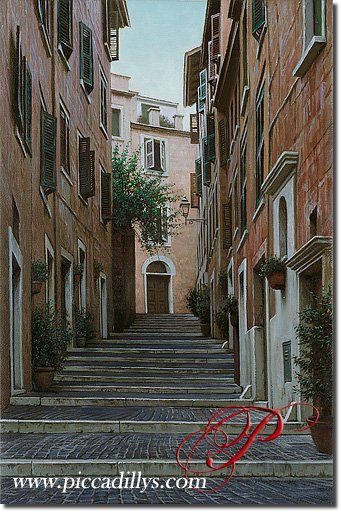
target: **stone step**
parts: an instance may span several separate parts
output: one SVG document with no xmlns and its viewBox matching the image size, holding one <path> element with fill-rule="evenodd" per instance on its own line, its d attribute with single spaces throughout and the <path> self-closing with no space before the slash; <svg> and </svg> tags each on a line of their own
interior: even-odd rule
<svg viewBox="0 0 341 512">
<path fill-rule="evenodd" d="M 117 374 L 133 372 L 137 374 L 153 370 L 152 375 L 167 374 L 174 377 L 174 374 L 178 374 L 182 377 L 183 374 L 190 376 L 200 374 L 207 374 L 224 375 L 229 376 L 234 375 L 234 371 L 233 367 L 226 367 L 226 365 L 214 366 L 197 366 L 172 366 L 168 365 L 163 367 L 157 367 L 151 365 L 147 366 L 134 366 L 133 364 L 128 366 L 120 365 L 116 365 L 116 366 L 105 363 L 93 365 L 93 364 L 85 364 L 70 363 L 66 361 L 64 369 L 67 370 L 81 372 L 85 371 L 88 372 L 96 371 L 107 372 Z"/>
<path fill-rule="evenodd" d="M 174 376 L 155 376 L 146 374 L 146 375 L 133 375 L 128 376 L 124 375 L 108 375 L 104 373 L 92 371 L 92 374 L 80 374 L 80 372 L 70 372 L 65 371 L 55 376 L 54 380 L 60 382 L 67 381 L 72 382 L 76 381 L 81 382 L 95 382 L 99 380 L 103 382 L 116 382 L 120 384 L 125 382 L 129 383 L 140 384 L 152 387 L 161 384 L 174 386 L 179 385 L 179 379 L 175 379 Z M 206 386 L 210 384 L 216 385 L 220 384 L 224 385 L 233 383 L 233 377 L 220 376 L 216 377 L 212 376 L 186 376 L 181 376 L 181 383 L 184 387 L 186 385 L 199 384 Z"/>
<path fill-rule="evenodd" d="M 233 360 L 233 353 L 228 353 L 220 347 L 209 349 L 208 347 L 204 348 L 177 348 L 161 346 L 157 348 L 147 347 L 142 346 L 140 347 L 133 346 L 131 347 L 115 345 L 109 347 L 105 345 L 104 346 L 90 347 L 88 346 L 84 348 L 74 348 L 68 352 L 68 356 L 79 355 L 88 355 L 91 357 L 99 355 L 113 355 L 111 354 L 120 355 L 126 355 L 138 357 L 151 354 L 159 356 L 162 355 L 169 355 L 192 356 L 194 355 L 202 358 L 201 354 L 207 354 L 209 358 L 215 355 L 232 360 Z"/>
<path fill-rule="evenodd" d="M 223 344 L 223 340 L 216 340 L 204 339 L 200 340 L 196 339 L 192 340 L 191 339 L 183 340 L 165 340 L 164 338 L 156 339 L 143 338 L 137 339 L 128 338 L 124 339 L 118 338 L 116 339 L 109 339 L 91 340 L 87 341 L 87 347 L 107 347 L 105 346 L 115 347 L 119 346 L 132 348 L 136 347 L 165 348 L 169 348 L 192 349 L 199 348 L 211 350 L 221 349 Z M 222 349 L 227 352 L 226 348 Z"/>
<path fill-rule="evenodd" d="M 160 332 L 158 330 L 149 332 L 144 335 L 139 331 L 132 333 L 125 333 L 127 332 L 120 333 L 116 333 L 110 332 L 109 337 L 114 339 L 119 338 L 127 338 L 132 339 L 136 338 L 143 337 L 151 339 L 153 338 L 158 339 L 162 338 L 163 340 L 167 340 L 167 339 L 171 340 L 175 338 L 176 340 L 197 339 L 210 340 L 210 337 L 205 337 L 200 333 L 177 333 L 169 332 L 165 333 L 165 336 L 160 335 Z"/>
<path fill-rule="evenodd" d="M 208 354 L 197 355 L 195 354 L 186 356 L 181 354 L 177 356 L 174 354 L 169 357 L 167 355 L 159 354 L 150 355 L 152 354 L 129 356 L 124 354 L 112 353 L 108 353 L 102 356 L 101 353 L 97 353 L 90 356 L 83 352 L 80 352 L 76 355 L 72 355 L 68 356 L 67 361 L 70 363 L 81 362 L 85 363 L 91 361 L 93 365 L 106 362 L 113 363 L 136 363 L 138 360 L 141 364 L 148 363 L 153 363 L 154 367 L 158 364 L 166 364 L 170 363 L 175 365 L 180 364 L 199 364 L 203 365 L 216 363 L 220 364 L 233 366 L 233 360 L 224 355 L 219 357 Z"/>
<path fill-rule="evenodd" d="M 208 398 L 196 397 L 190 397 L 183 398 L 159 396 L 160 397 L 150 397 L 140 396 L 131 397 L 117 396 L 107 393 L 105 397 L 100 393 L 92 393 L 88 392 L 85 397 L 81 392 L 65 393 L 67 392 L 57 394 L 42 394 L 35 393 L 23 395 L 12 396 L 10 400 L 10 405 L 27 406 L 87 406 L 112 407 L 121 407 L 125 406 L 142 407 L 146 406 L 159 407 L 197 407 L 222 408 L 230 405 L 245 406 L 252 405 L 252 400 L 244 399 L 240 399 L 232 395 L 232 397 L 227 396 L 224 398 L 215 398 L 212 396 Z"/>
<path fill-rule="evenodd" d="M 0 433 L 90 433 L 146 433 L 151 434 L 166 433 L 187 434 L 206 427 L 208 422 L 192 421 L 175 421 L 170 420 L 166 421 L 120 420 L 89 420 L 79 419 L 75 420 L 55 419 L 2 419 L 0 422 Z M 303 423 L 289 422 L 284 425 L 284 429 L 282 435 L 310 435 L 307 430 L 302 433 L 297 431 L 303 427 Z M 243 428 L 243 424 L 234 423 L 224 426 L 224 431 L 229 435 L 238 435 Z M 274 430 L 275 424 L 270 422 L 265 427 L 263 434 L 270 435 Z M 254 426 L 251 426 L 250 432 L 254 430 Z"/>
<path fill-rule="evenodd" d="M 235 384 L 205 387 L 201 385 L 197 386 L 186 385 L 186 387 L 172 386 L 168 384 L 163 385 L 139 386 L 128 384 L 124 385 L 120 384 L 109 384 L 101 382 L 77 382 L 65 381 L 61 383 L 55 383 L 49 391 L 58 393 L 60 391 L 97 391 L 105 393 L 107 392 L 131 394 L 137 393 L 154 394 L 170 394 L 170 393 L 187 395 L 189 394 L 196 393 L 204 395 L 221 395 L 226 396 L 226 394 L 230 394 L 241 393 L 241 388 Z"/>
</svg>

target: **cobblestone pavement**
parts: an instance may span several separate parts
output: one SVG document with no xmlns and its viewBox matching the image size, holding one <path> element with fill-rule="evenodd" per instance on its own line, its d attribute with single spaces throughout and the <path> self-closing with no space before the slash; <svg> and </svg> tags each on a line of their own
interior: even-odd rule
<svg viewBox="0 0 341 512">
<path fill-rule="evenodd" d="M 333 483 L 331 479 L 295 479 L 291 478 L 281 479 L 268 478 L 264 479 L 256 478 L 232 478 L 228 484 L 218 491 L 201 493 L 188 489 L 160 490 L 148 490 L 142 494 L 139 489 L 129 490 L 108 490 L 104 489 L 96 490 L 89 489 L 81 490 L 75 489 L 64 494 L 59 489 L 47 489 L 43 491 L 35 489 L 14 489 L 13 478 L 1 478 L 1 503 L 11 505 L 36 505 L 48 503 L 53 504 L 75 505 L 98 504 L 119 504 L 132 505 L 136 504 L 195 505 L 276 505 L 299 506 L 320 505 L 331 506 L 336 502 L 333 493 Z M 220 480 L 215 480 L 215 486 L 219 484 Z"/>
<path fill-rule="evenodd" d="M 175 452 L 186 435 L 172 434 L 136 434 L 132 433 L 126 434 L 114 434 L 110 433 L 94 434 L 66 434 L 25 434 L 24 439 L 22 434 L 3 434 L 1 441 L 1 451 L 3 459 L 112 459 L 116 460 L 135 459 L 164 459 L 175 460 Z M 310 436 L 286 435 L 273 441 L 265 443 L 259 442 L 254 443 L 243 459 L 255 461 L 278 460 L 331 460 L 330 456 L 317 452 Z M 199 444 L 193 458 L 205 460 L 209 449 L 208 444 L 204 442 Z"/>
</svg>

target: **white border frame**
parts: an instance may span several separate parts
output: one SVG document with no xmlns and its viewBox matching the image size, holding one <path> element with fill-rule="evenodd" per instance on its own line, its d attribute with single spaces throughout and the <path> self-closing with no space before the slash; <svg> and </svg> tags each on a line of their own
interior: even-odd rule
<svg viewBox="0 0 341 512">
<path fill-rule="evenodd" d="M 173 286 L 173 278 L 176 274 L 176 269 L 174 264 L 171 259 L 161 255 L 154 255 L 156 256 L 151 256 L 145 260 L 141 268 L 141 274 L 143 275 L 144 289 L 145 314 L 148 314 L 148 307 L 147 284 L 147 275 L 157 275 L 170 276 L 168 291 L 169 310 L 169 314 L 174 314 L 174 309 Z M 168 272 L 160 274 L 156 273 L 148 273 L 147 270 L 148 266 L 155 261 L 162 261 L 166 266 Z"/>
</svg>

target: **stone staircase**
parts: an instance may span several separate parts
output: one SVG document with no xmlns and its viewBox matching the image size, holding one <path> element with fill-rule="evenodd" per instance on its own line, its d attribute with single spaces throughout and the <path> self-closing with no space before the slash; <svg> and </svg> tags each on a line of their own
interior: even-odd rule
<svg viewBox="0 0 341 512">
<path fill-rule="evenodd" d="M 84 348 L 70 351 L 64 370 L 56 377 L 51 389 L 44 393 L 34 392 L 12 397 L 11 404 L 1 419 L 2 441 L 1 473 L 3 477 L 16 476 L 55 476 L 90 475 L 118 475 L 120 471 L 141 471 L 144 476 L 184 476 L 175 459 L 176 449 L 187 434 L 204 427 L 211 416 L 221 408 L 230 405 L 252 405 L 252 400 L 240 398 L 242 390 L 233 380 L 234 366 L 233 355 L 222 348 L 222 341 L 202 337 L 198 320 L 190 315 L 138 315 L 132 327 L 121 334 L 111 333 L 108 340 L 93 340 Z M 282 437 L 274 443 L 259 443 L 237 465 L 236 476 L 279 477 L 331 477 L 332 463 L 329 457 L 317 453 L 309 435 L 297 435 L 298 423 L 287 423 Z M 244 425 L 238 419 L 224 429 L 230 436 L 239 434 Z M 196 464 L 202 468 L 206 455 L 203 450 Z M 257 423 L 261 415 L 253 412 L 251 420 Z M 273 431 L 274 425 L 270 424 L 265 428 L 268 433 Z M 218 478 L 224 475 L 218 472 L 213 475 Z"/>
</svg>

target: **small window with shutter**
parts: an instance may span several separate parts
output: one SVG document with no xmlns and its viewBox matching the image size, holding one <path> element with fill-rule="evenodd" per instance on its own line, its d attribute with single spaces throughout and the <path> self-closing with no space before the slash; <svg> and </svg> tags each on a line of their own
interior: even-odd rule
<svg viewBox="0 0 341 512">
<path fill-rule="evenodd" d="M 166 146 L 166 141 L 161 139 L 155 138 L 144 138 L 144 167 L 146 170 L 157 171 L 164 173 L 166 173 L 167 169 Z"/>
<path fill-rule="evenodd" d="M 60 164 L 62 169 L 68 174 L 70 174 L 70 121 L 69 116 L 61 104 L 60 109 Z"/>
<path fill-rule="evenodd" d="M 214 114 L 212 114 L 207 117 L 207 160 L 211 162 L 215 160 L 216 155 L 215 150 L 215 119 Z"/>
<path fill-rule="evenodd" d="M 231 198 L 230 196 L 228 203 L 222 205 L 223 223 L 223 249 L 225 250 L 230 248 L 232 244 L 232 207 Z"/>
<path fill-rule="evenodd" d="M 199 142 L 198 120 L 198 115 L 196 114 L 190 114 L 190 136 L 191 144 L 198 144 Z"/>
<path fill-rule="evenodd" d="M 64 55 L 67 60 L 69 59 L 72 53 L 73 49 L 73 0 L 58 0 L 58 43 Z"/>
<path fill-rule="evenodd" d="M 15 70 L 16 90 L 15 104 L 16 116 L 16 121 L 18 130 L 21 140 L 27 151 L 31 154 L 32 110 L 32 75 L 26 58 L 22 53 L 22 48 L 20 27 L 17 25 L 16 42 L 16 66 Z"/>
<path fill-rule="evenodd" d="M 111 189 L 112 189 L 111 184 L 111 174 L 106 172 L 101 166 L 101 220 L 105 225 L 112 220 L 112 203 L 111 196 L 112 198 Z"/>
<path fill-rule="evenodd" d="M 218 127 L 219 135 L 219 139 L 220 161 L 220 166 L 226 166 L 227 162 L 227 133 L 226 135 L 227 127 L 226 118 L 224 118 L 219 121 Z"/>
<path fill-rule="evenodd" d="M 119 60 L 119 12 L 112 7 L 112 2 L 109 0 L 103 0 L 104 16 L 104 25 L 103 36 L 104 44 L 108 50 L 108 53 L 111 61 L 115 61 Z"/>
<path fill-rule="evenodd" d="M 83 22 L 80 22 L 80 75 L 81 81 L 88 94 L 93 90 L 93 51 L 92 32 L 90 28 L 86 26 Z"/>
<path fill-rule="evenodd" d="M 107 136 L 108 123 L 107 114 L 108 89 L 108 83 L 106 78 L 102 70 L 100 70 L 100 125 L 101 127 L 104 131 Z"/>
<path fill-rule="evenodd" d="M 41 114 L 41 186 L 46 196 L 56 190 L 56 118 L 47 112 L 42 107 Z"/>
<path fill-rule="evenodd" d="M 195 166 L 196 186 L 196 192 L 198 196 L 202 196 L 202 171 L 201 160 L 200 158 L 195 161 Z"/>
<path fill-rule="evenodd" d="M 115 137 L 121 137 L 121 111 L 122 110 L 113 108 L 112 111 L 112 136 Z"/>
<path fill-rule="evenodd" d="M 39 22 L 42 29 L 46 38 L 50 44 L 51 33 L 50 35 L 50 27 L 51 5 L 51 0 L 37 0 L 37 9 Z"/>
<path fill-rule="evenodd" d="M 206 100 L 207 92 L 207 72 L 205 68 L 204 70 L 200 71 L 199 76 L 198 98 L 198 112 L 203 112 L 204 110 L 204 105 Z"/>
<path fill-rule="evenodd" d="M 203 173 L 203 184 L 206 186 L 210 186 L 211 180 L 211 164 L 209 160 L 208 159 L 208 145 L 206 136 L 203 140 L 203 166 L 204 164 Z"/>
<path fill-rule="evenodd" d="M 196 186 L 196 173 L 190 173 L 190 182 L 191 202 L 191 208 L 199 208 L 199 197 L 197 193 Z"/>
<path fill-rule="evenodd" d="M 95 195 L 95 152 L 90 150 L 90 138 L 86 137 L 79 136 L 78 142 L 79 158 L 78 172 L 79 178 L 79 194 L 85 201 L 89 198 Z"/>
<path fill-rule="evenodd" d="M 252 32 L 253 36 L 258 40 L 260 36 L 264 25 L 265 25 L 265 0 L 252 0 Z"/>
<path fill-rule="evenodd" d="M 16 68 L 15 72 L 16 84 L 16 102 L 17 122 L 18 128 L 21 133 L 24 126 L 24 82 L 23 59 L 22 50 L 21 33 L 20 28 L 21 27 L 17 26 L 16 39 Z"/>
</svg>

